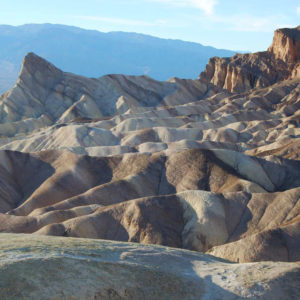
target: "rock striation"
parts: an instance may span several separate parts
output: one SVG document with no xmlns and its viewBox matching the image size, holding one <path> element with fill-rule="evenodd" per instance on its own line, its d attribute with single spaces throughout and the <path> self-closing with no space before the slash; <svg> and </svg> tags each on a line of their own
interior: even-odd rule
<svg viewBox="0 0 300 300">
<path fill-rule="evenodd" d="M 208 253 L 235 262 L 280 261 L 299 262 L 300 234 L 300 78 L 291 76 L 299 62 L 290 45 L 297 45 L 298 29 L 279 30 L 270 49 L 263 53 L 239 55 L 223 59 L 225 71 L 218 71 L 212 80 L 186 80 L 175 78 L 165 83 L 143 76 L 108 75 L 97 79 L 83 77 L 61 71 L 50 63 L 32 53 L 25 57 L 20 77 L 14 88 L 0 97 L 0 233 L 26 233 L 38 239 L 37 235 L 100 239 L 160 245 Z M 285 34 L 287 48 L 282 50 L 279 42 L 281 34 Z M 234 78 L 234 83 L 228 79 L 224 90 L 223 79 Z M 258 77 L 251 77 L 254 71 Z"/>
<path fill-rule="evenodd" d="M 268 51 L 248 54 L 237 54 L 231 58 L 226 58 L 214 57 L 210 59 L 205 71 L 200 74 L 200 80 L 207 83 L 211 82 L 218 87 L 233 92 L 239 93 L 247 91 L 254 88 L 258 88 L 270 86 L 277 82 L 290 78 L 300 77 L 300 26 L 293 29 L 287 28 L 275 30 L 273 42 Z"/>
</svg>

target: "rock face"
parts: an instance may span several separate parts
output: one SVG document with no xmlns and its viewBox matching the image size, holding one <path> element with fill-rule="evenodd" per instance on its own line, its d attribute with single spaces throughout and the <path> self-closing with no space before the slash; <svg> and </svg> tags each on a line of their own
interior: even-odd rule
<svg viewBox="0 0 300 300">
<path fill-rule="evenodd" d="M 274 36 L 273 42 L 268 51 L 249 54 L 237 54 L 231 58 L 221 58 L 217 57 L 211 58 L 204 72 L 200 74 L 200 79 L 207 83 L 211 82 L 218 87 L 225 89 L 231 92 L 235 92 L 240 93 L 255 88 L 267 87 L 277 82 L 290 78 L 300 77 L 300 26 L 293 29 L 286 28 L 276 30 Z"/>
<path fill-rule="evenodd" d="M 235 85 L 228 79 L 226 84 L 230 92 L 214 81 L 172 79 L 167 82 L 159 82 L 147 77 L 110 75 L 97 79 L 86 78 L 63 72 L 50 63 L 32 53 L 27 55 L 18 81 L 14 88 L 0 97 L 0 232 L 21 233 L 83 238 L 103 239 L 161 245 L 209 253 L 235 262 L 272 261 L 296 262 L 300 260 L 300 138 L 300 79 L 296 77 L 285 80 L 299 63 L 297 59 L 284 61 L 284 56 L 278 49 L 275 36 L 274 45 L 268 52 L 237 56 L 225 60 L 224 71 L 217 72 L 221 83 L 226 77 L 235 78 Z M 259 75 L 249 82 L 249 73 Z M 292 50 L 282 51 L 292 56 Z"/>
<path fill-rule="evenodd" d="M 300 297 L 299 287 L 300 281 L 300 266 L 296 264 L 266 262 L 262 263 L 242 264 L 234 264 L 205 254 L 162 247 L 93 240 L 5 234 L 0 234 L 0 291 L 2 299 L 43 299 L 47 300 L 62 299 L 165 299 L 240 299 L 244 298 L 273 300 L 280 299 L 296 299 Z"/>
<path fill-rule="evenodd" d="M 291 67 L 300 60 L 300 25 L 294 29 L 287 28 L 281 29 L 276 30 L 274 36 L 273 42 L 268 51 L 274 53 L 275 58 L 280 59 L 285 62 Z"/>
</svg>

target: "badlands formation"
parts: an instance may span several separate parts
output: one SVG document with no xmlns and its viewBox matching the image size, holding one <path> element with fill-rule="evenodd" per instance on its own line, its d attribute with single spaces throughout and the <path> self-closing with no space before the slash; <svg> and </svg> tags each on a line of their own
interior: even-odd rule
<svg viewBox="0 0 300 300">
<path fill-rule="evenodd" d="M 50 299 L 74 299 L 70 293 L 74 285 L 78 290 L 78 299 L 155 299 L 159 298 L 186 299 L 237 299 L 241 298 L 284 299 L 300 298 L 300 209 L 300 27 L 293 29 L 280 29 L 276 31 L 272 45 L 267 51 L 253 54 L 238 54 L 231 58 L 212 58 L 198 80 L 186 80 L 173 78 L 166 82 L 160 82 L 147 77 L 108 75 L 97 79 L 83 77 L 61 71 L 50 63 L 32 53 L 25 56 L 19 78 L 13 89 L 0 96 L 0 227 L 1 269 L 10 274 L 0 278 L 0 290 L 6 299 L 20 299 L 20 292 L 25 290 L 27 299 L 39 299 L 42 292 Z M 96 275 L 89 278 L 89 289 L 69 274 L 77 273 L 84 277 L 89 272 Z M 12 298 L 12 287 L 8 284 L 10 276 L 20 283 L 14 291 L 16 296 Z M 108 275 L 114 278 L 114 284 L 99 279 Z M 35 276 L 36 268 L 46 276 L 41 280 Z M 68 277 L 67 283 L 61 286 L 60 276 Z M 57 267 L 61 270 L 59 276 L 51 274 Z M 95 241 L 89 239 L 115 240 L 120 242 Z M 160 246 L 179 247 L 185 250 L 165 248 Z M 147 293 L 142 288 L 152 282 Z M 123 242 L 132 242 L 152 245 L 127 244 Z M 136 282 L 135 290 L 131 282 Z"/>
</svg>

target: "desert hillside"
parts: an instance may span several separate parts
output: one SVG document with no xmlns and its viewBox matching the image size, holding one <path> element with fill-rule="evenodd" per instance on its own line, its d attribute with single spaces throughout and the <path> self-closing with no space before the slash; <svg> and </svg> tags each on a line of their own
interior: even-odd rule
<svg viewBox="0 0 300 300">
<path fill-rule="evenodd" d="M 292 262 L 300 261 L 300 54 L 300 27 L 292 29 L 280 29 L 275 32 L 274 40 L 268 51 L 251 54 L 238 54 L 231 58 L 212 58 L 198 80 L 172 78 L 164 83 L 144 76 L 107 75 L 99 78 L 87 78 L 62 71 L 49 62 L 31 52 L 25 56 L 18 80 L 14 87 L 0 97 L 0 232 L 23 233 L 70 237 L 101 239 L 168 246 L 207 253 L 236 262 L 257 262 L 266 260 Z"/>
</svg>

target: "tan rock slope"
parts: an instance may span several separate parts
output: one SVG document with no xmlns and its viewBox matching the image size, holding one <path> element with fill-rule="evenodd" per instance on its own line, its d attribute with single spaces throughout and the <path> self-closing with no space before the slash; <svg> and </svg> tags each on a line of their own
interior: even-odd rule
<svg viewBox="0 0 300 300">
<path fill-rule="evenodd" d="M 273 44 L 267 52 L 235 56 L 230 59 L 213 59 L 199 80 L 183 80 L 174 78 L 167 82 L 159 82 L 147 77 L 109 75 L 96 79 L 86 78 L 63 72 L 33 53 L 26 56 L 19 79 L 14 88 L 0 97 L 0 232 L 41 234 L 71 237 L 92 238 L 155 244 L 205 252 L 237 262 L 248 262 L 268 260 L 300 262 L 300 79 L 296 72 L 299 61 L 299 27 L 294 29 L 276 30 Z M 222 65 L 212 68 L 212 61 L 219 61 Z"/>
</svg>

